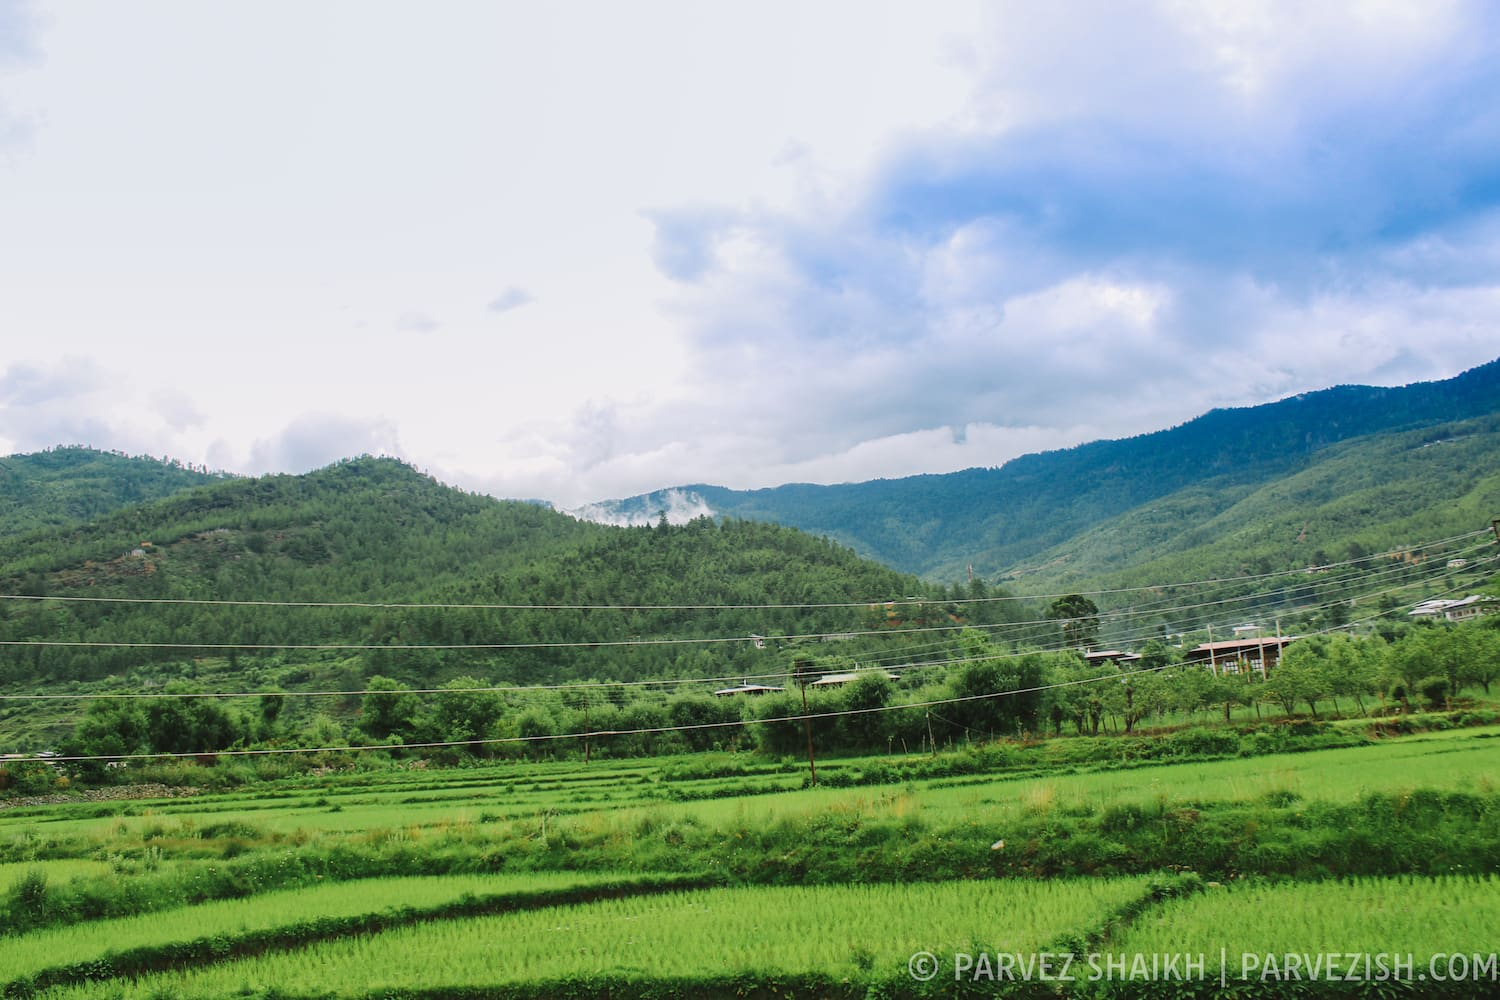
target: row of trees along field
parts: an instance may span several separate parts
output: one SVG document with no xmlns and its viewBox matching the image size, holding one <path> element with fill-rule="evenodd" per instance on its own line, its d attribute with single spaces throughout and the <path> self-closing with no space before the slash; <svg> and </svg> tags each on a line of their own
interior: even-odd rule
<svg viewBox="0 0 1500 1000">
<path fill-rule="evenodd" d="M 956 634 L 938 657 L 953 664 L 908 667 L 894 680 L 882 669 L 864 670 L 846 686 L 805 690 L 813 742 L 823 752 L 865 753 L 912 752 L 1001 737 L 1138 732 L 1141 728 L 1227 719 L 1237 707 L 1267 718 L 1396 712 L 1442 706 L 1468 687 L 1488 691 L 1500 672 L 1500 619 L 1460 625 L 1422 624 L 1359 638 L 1340 633 L 1300 639 L 1289 646 L 1280 664 L 1265 677 L 1250 671 L 1215 674 L 1202 665 L 1181 662 L 1182 649 L 1152 640 L 1129 670 L 1087 663 L 1077 652 L 1015 652 L 973 629 Z M 268 693 L 249 703 L 207 698 L 101 699 L 90 704 L 63 750 L 70 755 L 105 756 L 138 753 L 203 753 L 245 747 L 334 747 L 376 744 L 414 745 L 407 753 L 456 760 L 472 756 L 640 755 L 722 748 L 753 748 L 778 756 L 805 750 L 802 692 L 791 682 L 785 690 L 761 696 L 713 696 L 703 685 L 588 685 L 559 689 L 491 690 L 475 676 L 456 677 L 435 693 L 416 693 L 404 682 L 377 674 L 349 716 L 321 708 L 291 724 L 283 707 L 297 695 Z M 844 656 L 805 657 L 803 677 L 856 671 L 858 665 Z"/>
</svg>

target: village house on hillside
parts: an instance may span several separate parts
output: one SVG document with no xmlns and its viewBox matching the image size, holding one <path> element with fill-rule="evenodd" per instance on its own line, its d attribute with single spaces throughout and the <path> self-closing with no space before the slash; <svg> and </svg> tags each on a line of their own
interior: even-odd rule
<svg viewBox="0 0 1500 1000">
<path fill-rule="evenodd" d="M 761 695 L 783 691 L 783 687 L 752 684 L 745 680 L 741 685 L 715 690 L 712 695 L 726 697 L 740 694 L 751 695 Z"/>
<path fill-rule="evenodd" d="M 1432 599 L 1417 605 L 1408 615 L 1415 619 L 1433 619 L 1442 618 L 1451 622 L 1462 622 L 1484 615 L 1500 611 L 1500 599 L 1485 595 L 1472 595 L 1462 599 Z"/>
<path fill-rule="evenodd" d="M 1140 654 L 1116 650 L 1103 650 L 1083 653 L 1084 660 L 1090 665 L 1095 666 L 1107 663 L 1119 667 L 1141 660 Z"/>
<path fill-rule="evenodd" d="M 850 683 L 864 676 L 879 676 L 892 681 L 899 679 L 896 674 L 884 671 L 872 670 L 827 674 L 812 682 L 809 686 L 814 687 L 839 687 Z"/>
<path fill-rule="evenodd" d="M 1186 652 L 1185 662 L 1207 664 L 1215 674 L 1224 673 L 1234 674 L 1248 671 L 1265 674 L 1275 667 L 1285 646 L 1298 637 L 1292 636 L 1274 636 L 1270 637 L 1245 638 L 1203 643 Z"/>
</svg>

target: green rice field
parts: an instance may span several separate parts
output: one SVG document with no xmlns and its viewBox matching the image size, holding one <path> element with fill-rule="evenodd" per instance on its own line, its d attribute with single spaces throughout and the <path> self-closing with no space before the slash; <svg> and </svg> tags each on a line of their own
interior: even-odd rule
<svg viewBox="0 0 1500 1000">
<path fill-rule="evenodd" d="M 983 749 L 955 762 L 921 760 L 929 776 L 901 778 L 909 759 L 820 761 L 826 784 L 805 788 L 797 762 L 727 754 L 627 762 L 500 763 L 441 771 L 393 766 L 329 773 L 177 798 L 112 800 L 0 809 L 0 993 L 54 997 L 276 996 L 289 997 L 968 995 L 1168 996 L 1160 982 L 1034 984 L 975 975 L 973 955 L 1204 953 L 1210 957 L 1202 984 L 1175 984 L 1182 991 L 1206 990 L 1242 972 L 1240 956 L 1323 951 L 1488 954 L 1500 916 L 1500 728 L 1478 727 L 1379 740 L 1361 746 L 1176 761 L 1079 763 L 1053 767 L 974 767 Z M 1272 995 L 1267 982 L 1242 979 L 1224 995 Z M 942 974 L 918 979 L 907 963 L 926 952 Z M 1380 986 L 1417 995 L 1415 984 L 1385 981 Z"/>
</svg>

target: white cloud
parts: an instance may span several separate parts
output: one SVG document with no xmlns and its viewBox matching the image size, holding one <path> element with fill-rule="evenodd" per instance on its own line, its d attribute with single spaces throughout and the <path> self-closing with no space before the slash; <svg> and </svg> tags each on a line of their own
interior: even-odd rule
<svg viewBox="0 0 1500 1000">
<path fill-rule="evenodd" d="M 413 310 L 401 313 L 397 318 L 395 324 L 395 329 L 401 332 L 414 333 L 425 333 L 437 330 L 441 325 L 438 321 L 425 313 Z"/>
<path fill-rule="evenodd" d="M 521 288 L 514 286 L 510 286 L 490 301 L 487 308 L 490 312 L 502 313 L 511 311 L 534 302 L 535 298 L 532 294 Z"/>
<path fill-rule="evenodd" d="M 206 418 L 190 395 L 179 389 L 167 387 L 158 389 L 151 394 L 151 400 L 155 411 L 169 427 L 179 431 L 202 427 L 206 423 Z"/>
<path fill-rule="evenodd" d="M 0 159 L 0 329 L 24 332 L 0 345 L 0 437 L 22 449 L 73 439 L 247 471 L 312 467 L 362 450 L 402 453 L 456 484 L 571 504 L 695 481 L 762 487 L 788 478 L 827 481 L 1000 463 L 1018 452 L 1169 425 L 1217 404 L 1254 402 L 1331 383 L 1440 377 L 1492 358 L 1500 235 L 1495 15 L 1484 4 L 1098 3 L 715 5 L 668 0 L 562 8 L 453 3 L 413 30 L 410 9 L 390 2 L 326 4 L 296 14 L 249 3 L 49 8 L 44 20 L 0 0 L 0 62 L 8 104 L 38 124 L 22 155 Z M 92 380 L 70 380 L 75 358 L 87 358 Z"/>
<path fill-rule="evenodd" d="M 250 448 L 248 460 L 242 464 L 255 473 L 289 472 L 300 473 L 325 466 L 344 458 L 368 454 L 400 457 L 402 453 L 395 424 L 385 418 L 363 419 L 325 413 L 308 413 L 296 418 L 271 437 L 257 439 Z"/>
</svg>

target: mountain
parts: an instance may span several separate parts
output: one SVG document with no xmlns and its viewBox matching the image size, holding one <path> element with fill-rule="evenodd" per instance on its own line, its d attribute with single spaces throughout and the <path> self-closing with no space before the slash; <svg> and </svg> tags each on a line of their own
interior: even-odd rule
<svg viewBox="0 0 1500 1000">
<path fill-rule="evenodd" d="M 1500 413 L 1500 360 L 1446 380 L 1395 388 L 1340 386 L 1254 407 L 1216 410 L 1169 430 L 1017 458 L 1000 467 L 833 486 L 797 484 L 746 492 L 693 484 L 596 506 L 587 514 L 601 520 L 638 520 L 676 508 L 779 523 L 830 537 L 879 562 L 932 580 L 960 580 L 969 569 L 989 579 L 1012 579 L 1028 590 L 1057 582 L 1060 574 L 1038 571 L 1061 560 L 1069 564 L 1068 580 L 1086 580 L 1123 569 L 1122 560 L 1165 559 L 1174 551 L 1198 550 L 1198 557 L 1177 560 L 1200 569 L 1237 570 L 1247 556 L 1236 544 L 1200 545 L 1200 534 L 1287 514 L 1276 507 L 1277 483 L 1286 496 L 1303 497 L 1297 516 L 1309 524 L 1330 520 L 1341 525 L 1309 546 L 1296 530 L 1253 555 L 1281 567 L 1306 564 L 1314 547 L 1331 556 L 1380 539 L 1418 541 L 1435 537 L 1433 525 L 1453 522 L 1460 496 L 1488 524 L 1488 507 L 1500 514 L 1500 497 L 1491 492 L 1485 474 L 1493 466 L 1495 427 L 1481 419 Z M 1400 506 L 1377 505 L 1356 525 L 1324 513 L 1349 507 L 1351 493 L 1369 494 L 1363 477 L 1383 473 L 1406 481 Z M 1411 443 L 1473 438 L 1443 471 L 1441 489 L 1412 451 Z M 1132 535 L 1154 512 L 1163 519 L 1156 531 Z M 1298 491 L 1304 482 L 1318 482 L 1315 501 Z M 1099 538 L 1118 537 L 1108 558 Z M 1350 454 L 1354 442 L 1365 442 L 1371 450 Z M 1399 435 L 1431 431 L 1431 441 Z M 1151 547 L 1137 546 L 1138 537 L 1151 538 Z M 1384 445 L 1373 439 L 1396 435 Z"/>
<path fill-rule="evenodd" d="M 154 500 L 227 477 L 148 457 L 137 457 L 74 446 L 0 458 L 0 537 L 36 529 L 95 519 L 123 507 Z"/>
<path fill-rule="evenodd" d="M 946 595 L 829 542 L 771 524 L 701 520 L 688 525 L 630 529 L 596 526 L 533 504 L 503 501 L 452 489 L 392 459 L 359 458 L 304 475 L 218 481 L 94 520 L 0 538 L 0 595 L 0 683 L 7 687 L 120 681 L 139 688 L 175 680 L 347 688 L 378 672 L 426 687 L 465 674 L 503 683 L 542 683 L 593 677 L 615 680 L 756 673 L 780 653 L 756 647 L 749 637 L 855 631 L 872 616 L 870 602 L 913 596 L 936 600 Z M 702 605 L 782 605 L 774 608 L 706 608 Z"/>
</svg>

